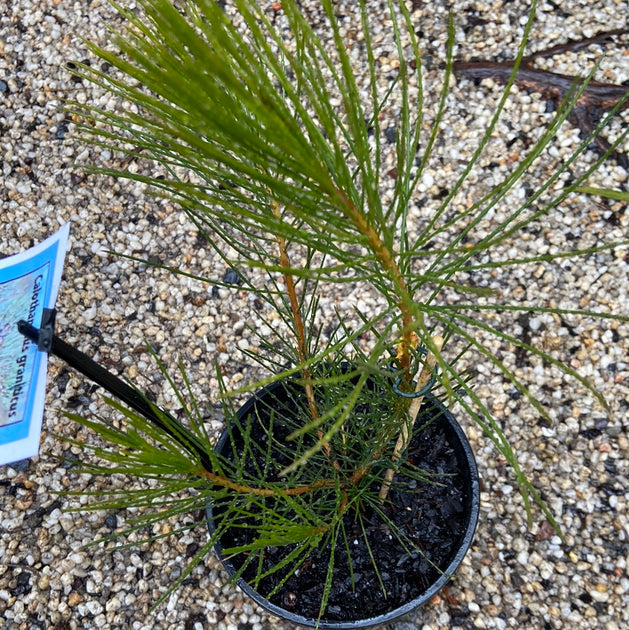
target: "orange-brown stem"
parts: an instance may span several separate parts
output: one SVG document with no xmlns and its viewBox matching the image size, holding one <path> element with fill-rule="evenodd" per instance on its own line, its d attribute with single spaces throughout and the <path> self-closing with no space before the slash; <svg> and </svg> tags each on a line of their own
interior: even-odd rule
<svg viewBox="0 0 629 630">
<path fill-rule="evenodd" d="M 415 332 L 414 327 L 415 318 L 410 307 L 412 300 L 405 280 L 391 250 L 386 247 L 376 229 L 367 220 L 365 216 L 346 195 L 344 191 L 337 188 L 336 192 L 342 201 L 345 209 L 345 213 L 355 226 L 359 233 L 366 238 L 370 248 L 378 258 L 382 266 L 388 273 L 397 288 L 400 298 L 398 304 L 402 317 L 401 335 L 402 341 L 398 355 L 398 362 L 407 382 L 411 382 L 411 348 L 413 344 Z"/>
<path fill-rule="evenodd" d="M 291 265 L 287 250 L 286 240 L 283 236 L 277 236 L 280 264 L 281 268 L 286 270 L 283 274 L 286 290 L 288 296 L 297 339 L 297 347 L 299 359 L 302 364 L 308 359 L 308 351 L 306 341 L 304 324 L 299 305 L 295 283 L 293 277 L 289 272 Z M 316 404 L 314 392 L 311 381 L 311 374 L 309 369 L 304 367 L 301 371 L 306 395 L 311 415 L 313 419 L 317 419 L 319 415 Z M 278 202 L 272 202 L 274 215 L 279 218 L 280 214 L 280 208 Z"/>
<path fill-rule="evenodd" d="M 289 272 L 291 265 L 288 254 L 286 241 L 284 237 L 278 235 L 277 239 L 279 251 L 280 265 L 284 270 L 283 274 L 297 338 L 298 354 L 300 363 L 305 363 L 309 356 L 306 340 L 305 331 L 295 284 L 293 277 Z M 303 367 L 301 373 L 311 416 L 314 421 L 319 417 L 312 381 L 312 375 L 308 367 Z M 280 208 L 278 202 L 273 202 L 273 211 L 276 217 L 280 217 Z M 331 450 L 330 443 L 325 443 L 323 448 L 327 456 L 331 457 Z M 320 429 L 317 433 L 318 440 L 322 438 L 324 434 Z M 333 461 L 334 466 L 338 471 L 339 467 L 338 461 Z"/>
<path fill-rule="evenodd" d="M 298 350 L 300 362 L 303 363 L 307 360 L 308 356 L 304 327 L 297 296 L 295 284 L 292 276 L 288 273 L 284 273 L 284 278 L 290 303 L 297 336 Z M 319 418 L 314 392 L 311 380 L 311 373 L 309 369 L 305 367 L 301 370 L 306 395 L 311 415 L 313 419 Z M 285 250 L 280 243 L 281 255 L 280 253 L 280 260 L 282 267 L 289 267 L 290 263 Z"/>
<path fill-rule="evenodd" d="M 285 495 L 288 496 L 296 496 L 321 489 L 335 487 L 335 481 L 331 480 L 320 480 L 308 485 L 280 489 L 268 488 L 259 488 L 238 483 L 202 468 L 195 472 L 199 476 L 207 479 L 215 485 L 233 490 L 242 494 L 252 494 L 265 497 Z"/>
</svg>

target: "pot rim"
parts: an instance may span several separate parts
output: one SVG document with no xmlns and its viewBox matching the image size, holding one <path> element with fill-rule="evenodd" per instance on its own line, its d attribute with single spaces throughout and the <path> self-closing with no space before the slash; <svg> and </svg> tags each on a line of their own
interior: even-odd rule
<svg viewBox="0 0 629 630">
<path fill-rule="evenodd" d="M 476 462 L 471 446 L 462 428 L 452 414 L 437 397 L 428 393 L 424 398 L 441 410 L 439 419 L 447 423 L 445 427 L 450 445 L 455 451 L 461 465 L 469 486 L 467 493 L 467 523 L 456 553 L 438 578 L 420 595 L 401 606 L 376 616 L 350 621 L 329 621 L 306 617 L 290 611 L 269 601 L 249 585 L 242 577 L 237 580 L 237 585 L 260 606 L 276 616 L 292 623 L 306 627 L 334 630 L 365 628 L 390 622 L 413 611 L 427 602 L 446 585 L 462 562 L 472 543 L 480 511 L 480 487 Z M 237 418 L 242 419 L 251 411 L 257 400 L 283 386 L 283 381 L 275 381 L 259 390 L 244 403 L 237 412 Z M 223 547 L 218 542 L 214 547 L 216 553 L 227 572 L 232 576 L 237 572 L 231 562 L 222 556 Z M 212 507 L 208 506 L 206 513 L 210 534 L 214 532 Z M 216 445 L 215 449 L 220 452 L 229 437 L 228 432 L 224 431 Z"/>
</svg>

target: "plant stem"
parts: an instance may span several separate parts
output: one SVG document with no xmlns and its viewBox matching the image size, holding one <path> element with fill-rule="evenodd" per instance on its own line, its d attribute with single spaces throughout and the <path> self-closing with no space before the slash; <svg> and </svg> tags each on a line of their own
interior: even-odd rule
<svg viewBox="0 0 629 630">
<path fill-rule="evenodd" d="M 392 456 L 392 463 L 398 462 L 408 447 L 412 436 L 412 429 L 421 406 L 424 396 L 411 399 L 407 417 L 402 425 Z M 436 356 L 432 352 L 428 352 L 420 374 L 417 380 L 415 391 L 417 392 L 426 387 L 435 368 L 436 362 Z M 384 479 L 379 492 L 379 497 L 382 501 L 386 500 L 390 488 L 395 474 L 395 468 L 390 468 L 386 471 Z M 439 352 L 443 346 L 444 338 L 440 335 L 435 335 L 432 340 L 436 351 Z"/>
<path fill-rule="evenodd" d="M 299 486 L 277 490 L 273 488 L 259 488 L 235 482 L 227 478 L 211 472 L 203 468 L 194 471 L 198 476 L 209 480 L 212 484 L 226 488 L 242 494 L 252 494 L 265 497 L 274 496 L 295 496 L 305 494 L 320 489 L 335 487 L 336 481 L 328 479 L 323 479 L 315 482 L 309 485 Z"/>
<path fill-rule="evenodd" d="M 279 251 L 280 265 L 284 270 L 283 275 L 286 287 L 286 291 L 288 296 L 297 339 L 297 348 L 300 363 L 305 363 L 308 358 L 308 351 L 303 320 L 300 309 L 295 284 L 293 277 L 289 272 L 291 265 L 287 250 L 286 240 L 282 235 L 278 235 L 277 240 Z M 313 420 L 319 417 L 313 388 L 311 380 L 311 373 L 309 369 L 305 367 L 301 371 L 302 377 L 304 381 L 304 387 L 311 415 Z M 273 199 L 272 204 L 273 214 L 280 219 L 280 207 L 278 202 Z"/>
<path fill-rule="evenodd" d="M 305 363 L 309 356 L 306 340 L 305 331 L 295 284 L 293 277 L 289 272 L 291 264 L 288 254 L 286 240 L 283 236 L 278 234 L 277 239 L 279 251 L 280 265 L 284 270 L 283 275 L 289 300 L 297 341 L 297 348 L 300 363 Z M 320 417 L 316 403 L 310 368 L 302 367 L 301 373 L 311 416 L 314 421 Z M 273 214 L 280 219 L 280 207 L 278 201 L 272 200 Z M 331 458 L 331 445 L 327 442 L 322 446 L 327 456 Z M 323 432 L 319 430 L 316 435 L 320 440 L 323 436 Z M 339 470 L 339 463 L 333 459 L 334 468 Z"/>
<path fill-rule="evenodd" d="M 369 223 L 366 217 L 348 197 L 344 191 L 337 188 L 336 191 L 343 203 L 346 214 L 356 227 L 359 232 L 364 235 L 371 249 L 379 259 L 380 263 L 389 275 L 395 285 L 398 298 L 398 306 L 402 315 L 401 336 L 402 341 L 399 346 L 398 361 L 407 382 L 411 381 L 411 371 L 410 349 L 413 345 L 415 337 L 416 318 L 410 306 L 413 302 L 405 280 L 392 252 L 384 243 L 375 227 Z"/>
</svg>

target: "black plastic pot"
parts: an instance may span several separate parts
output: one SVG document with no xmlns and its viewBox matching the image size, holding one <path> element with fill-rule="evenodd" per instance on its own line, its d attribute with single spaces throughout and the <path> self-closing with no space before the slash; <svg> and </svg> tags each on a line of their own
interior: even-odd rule
<svg viewBox="0 0 629 630">
<path fill-rule="evenodd" d="M 449 411 L 433 396 L 427 394 L 424 404 L 432 407 L 436 413 L 436 419 L 432 421 L 442 431 L 457 460 L 461 473 L 457 483 L 463 486 L 465 525 L 450 559 L 437 575 L 433 582 L 418 595 L 404 604 L 383 614 L 345 621 L 327 620 L 303 616 L 294 610 L 288 610 L 269 601 L 241 578 L 236 582 L 241 589 L 261 606 L 273 614 L 292 623 L 303 626 L 334 629 L 365 628 L 387 623 L 416 609 L 430 600 L 449 580 L 461 563 L 471 544 L 478 518 L 480 493 L 476 463 L 469 443 L 462 429 Z M 281 382 L 276 382 L 260 390 L 242 406 L 238 412 L 238 418 L 244 422 L 256 414 L 256 409 L 258 405 L 267 409 L 271 401 L 280 401 L 280 404 L 291 405 L 282 401 L 285 385 Z M 232 575 L 236 574 L 236 569 L 229 559 L 222 557 L 222 546 L 217 544 L 215 549 L 225 568 Z M 217 452 L 224 453 L 231 444 L 228 431 L 224 431 L 216 447 Z M 210 534 L 214 531 L 214 517 L 210 506 L 207 512 Z"/>
</svg>

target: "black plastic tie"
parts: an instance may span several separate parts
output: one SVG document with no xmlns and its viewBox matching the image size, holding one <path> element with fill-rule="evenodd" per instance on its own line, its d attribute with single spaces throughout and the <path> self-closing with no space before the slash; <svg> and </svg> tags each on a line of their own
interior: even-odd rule
<svg viewBox="0 0 629 630">
<path fill-rule="evenodd" d="M 56 315 L 56 310 L 45 308 L 43 310 L 38 336 L 37 343 L 38 350 L 48 353 L 50 353 L 52 349 Z"/>
</svg>

